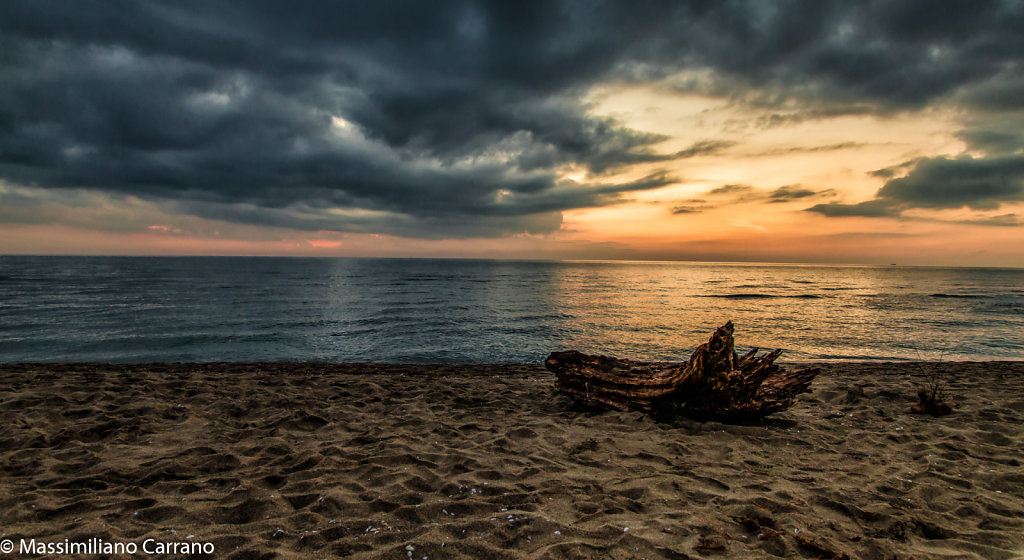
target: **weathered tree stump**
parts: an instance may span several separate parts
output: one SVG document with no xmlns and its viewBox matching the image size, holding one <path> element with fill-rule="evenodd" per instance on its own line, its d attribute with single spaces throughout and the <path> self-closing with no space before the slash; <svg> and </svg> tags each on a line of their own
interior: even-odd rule
<svg viewBox="0 0 1024 560">
<path fill-rule="evenodd" d="M 739 358 L 734 350 L 733 325 L 729 322 L 717 329 L 708 342 L 698 347 L 686 363 L 640 362 L 603 356 L 593 356 L 574 351 L 551 353 L 544 365 L 556 375 L 556 388 L 587 405 L 622 410 L 634 409 L 650 413 L 679 414 L 694 418 L 738 421 L 758 418 L 787 409 L 793 405 L 796 396 L 809 390 L 810 383 L 820 370 L 813 368 L 788 371 L 773 363 L 781 353 L 779 349 L 758 357 L 756 348 Z"/>
</svg>

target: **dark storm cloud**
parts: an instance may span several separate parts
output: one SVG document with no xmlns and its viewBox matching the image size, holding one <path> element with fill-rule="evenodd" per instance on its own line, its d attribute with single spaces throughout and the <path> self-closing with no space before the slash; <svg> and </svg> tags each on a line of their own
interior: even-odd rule
<svg viewBox="0 0 1024 560">
<path fill-rule="evenodd" d="M 792 109 L 793 97 L 814 101 L 799 108 L 832 115 L 844 113 L 844 107 L 857 114 L 872 104 L 876 109 L 920 107 L 972 83 L 985 81 L 1017 64 L 1024 49 L 1024 38 L 1018 31 L 1024 23 L 1024 7 L 1018 2 L 952 0 L 944 1 L 913 0 L 902 2 L 769 2 L 719 3 L 699 12 L 699 24 L 689 27 L 693 34 L 678 37 L 678 41 L 693 46 L 693 58 L 715 71 L 712 79 L 689 81 L 689 88 L 714 92 L 719 79 L 724 82 L 722 92 L 762 108 Z M 757 88 L 737 87 L 743 84 L 754 84 Z"/>
<path fill-rule="evenodd" d="M 890 179 L 898 175 L 906 174 L 911 169 L 923 160 L 923 158 L 919 158 L 913 160 L 907 161 L 891 167 L 875 170 L 868 173 L 871 176 L 884 179 Z"/>
<path fill-rule="evenodd" d="M 1021 68 L 1015 65 L 1010 67 L 1008 71 L 995 76 L 988 80 L 965 88 L 959 99 L 970 107 L 996 111 L 1016 111 L 1024 109 L 1024 78 L 1019 74 Z"/>
<path fill-rule="evenodd" d="M 905 177 L 891 179 L 877 193 L 878 198 L 891 200 L 919 208 L 956 208 L 965 207 L 987 210 L 997 208 L 1001 202 L 1024 199 L 1024 157 L 990 158 L 986 159 L 967 157 L 951 159 L 942 157 L 923 160 Z"/>
<path fill-rule="evenodd" d="M 629 165 L 690 157 L 722 148 L 719 144 L 697 145 L 689 152 L 662 155 L 651 148 L 666 137 L 625 128 L 612 119 L 589 116 L 576 94 L 607 70 L 619 48 L 639 37 L 655 14 L 613 6 L 596 17 L 586 5 L 448 3 L 251 5 L 200 2 L 80 5 L 12 3 L 3 6 L 0 113 L 0 178 L 22 185 L 112 190 L 172 202 L 177 208 L 211 218 L 313 229 L 329 224 L 339 228 L 363 229 L 349 218 L 316 217 L 294 209 L 346 207 L 393 213 L 364 227 L 427 236 L 472 231 L 474 235 L 499 235 L 512 231 L 550 231 L 559 227 L 551 212 L 615 202 L 621 192 L 663 186 L 663 180 L 572 188 L 561 186 L 553 169 L 566 163 L 581 166 L 598 175 Z"/>
<path fill-rule="evenodd" d="M 819 204 L 806 209 L 807 211 L 821 214 L 828 217 L 851 217 L 855 216 L 866 217 L 895 217 L 900 215 L 901 206 L 893 201 L 884 199 L 875 199 L 855 204 L 831 203 Z"/>
<path fill-rule="evenodd" d="M 203 217 L 307 229 L 329 228 L 420 236 L 486 235 L 557 230 L 561 210 L 615 203 L 626 193 L 671 184 L 660 174 L 628 184 L 609 183 L 600 176 L 632 166 L 724 153 L 732 144 L 710 139 L 676 152 L 659 151 L 664 136 L 627 128 L 612 118 L 592 116 L 581 96 L 592 86 L 610 80 L 664 79 L 687 69 L 704 72 L 675 86 L 757 107 L 775 124 L 839 114 L 898 111 L 949 98 L 982 112 L 1019 110 L 1017 66 L 1023 49 L 1024 12 L 1019 2 L 684 2 L 607 3 L 575 2 L 233 3 L 212 1 L 107 3 L 0 1 L 0 180 L 40 188 L 83 188 L 139 196 Z M 907 184 L 885 193 L 887 204 L 944 204 L 989 205 L 1018 196 L 1012 188 L 963 187 L 984 194 L 972 199 L 955 186 L 939 186 L 931 203 L 927 184 Z M 595 179 L 591 185 L 563 184 L 558 177 L 564 166 L 586 169 Z M 991 129 L 988 142 L 1012 143 L 1007 131 Z M 361 209 L 366 215 L 331 214 L 327 208 Z"/>
<path fill-rule="evenodd" d="M 676 206 L 671 209 L 671 213 L 675 215 L 679 215 L 699 213 L 703 212 L 707 208 L 699 206 Z"/>
<path fill-rule="evenodd" d="M 864 216 L 868 217 L 897 216 L 904 210 L 912 208 L 943 209 L 968 208 L 978 210 L 996 210 L 1005 202 L 1024 200 L 1024 157 L 1012 156 L 997 158 L 975 158 L 969 157 L 949 158 L 941 157 L 915 160 L 911 171 L 904 177 L 890 178 L 876 194 L 875 199 L 857 204 L 843 204 L 839 203 L 819 204 L 806 210 L 829 216 Z M 1015 225 L 1009 222 L 1000 225 Z M 876 175 L 884 176 L 879 170 Z"/>
<path fill-rule="evenodd" d="M 705 155 L 713 155 L 721 153 L 724 150 L 736 144 L 734 141 L 715 140 L 706 140 L 696 142 L 689 147 L 674 154 L 674 158 L 687 158 Z"/>
<path fill-rule="evenodd" d="M 1024 111 L 1023 113 L 1004 119 L 1000 119 L 995 122 L 976 126 L 961 131 L 956 135 L 974 149 L 979 150 L 990 156 L 1005 156 L 1024 152 Z"/>
<path fill-rule="evenodd" d="M 809 189 L 800 185 L 785 185 L 774 190 L 767 194 L 767 198 L 768 202 L 778 203 L 791 201 L 828 194 L 834 194 L 832 190 L 817 191 Z"/>
<path fill-rule="evenodd" d="M 801 153 L 811 153 L 837 151 L 852 149 L 856 149 L 868 146 L 869 144 L 858 142 L 843 142 L 834 144 L 815 146 L 798 146 L 768 150 L 754 154 L 756 156 L 774 156 Z"/>
<path fill-rule="evenodd" d="M 707 195 L 718 196 L 725 196 L 732 197 L 724 204 L 731 204 L 747 202 L 785 203 L 813 197 L 832 196 L 837 193 L 834 189 L 814 190 L 798 184 L 781 186 L 771 191 L 766 192 L 745 184 L 726 184 L 708 191 Z"/>
<path fill-rule="evenodd" d="M 752 186 L 741 184 L 726 184 L 708 191 L 708 194 L 713 195 L 717 195 L 738 194 L 751 192 L 755 190 Z"/>
</svg>

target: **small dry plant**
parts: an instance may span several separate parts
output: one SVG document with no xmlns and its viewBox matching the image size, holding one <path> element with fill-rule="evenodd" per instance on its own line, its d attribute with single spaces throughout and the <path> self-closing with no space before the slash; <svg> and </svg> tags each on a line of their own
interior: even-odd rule
<svg viewBox="0 0 1024 560">
<path fill-rule="evenodd" d="M 929 414 L 933 416 L 940 416 L 947 415 L 952 413 L 952 408 L 950 404 L 946 402 L 947 394 L 942 382 L 942 376 L 936 371 L 927 375 L 927 385 L 920 387 L 917 392 L 919 402 L 911 408 L 910 412 L 917 414 Z"/>
</svg>

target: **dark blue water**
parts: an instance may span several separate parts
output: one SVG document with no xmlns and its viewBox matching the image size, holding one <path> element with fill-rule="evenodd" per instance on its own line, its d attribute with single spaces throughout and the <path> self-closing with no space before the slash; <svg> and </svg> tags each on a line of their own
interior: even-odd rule
<svg viewBox="0 0 1024 560">
<path fill-rule="evenodd" d="M 730 319 L 735 322 L 740 347 L 784 348 L 788 360 L 873 359 L 1024 359 L 1024 270 L 721 264 L 711 263 L 583 263 L 436 260 L 220 258 L 0 257 L 0 361 L 357 361 L 429 363 L 540 362 L 551 350 L 570 349 L 644 359 L 682 360 L 719 325 Z"/>
</svg>

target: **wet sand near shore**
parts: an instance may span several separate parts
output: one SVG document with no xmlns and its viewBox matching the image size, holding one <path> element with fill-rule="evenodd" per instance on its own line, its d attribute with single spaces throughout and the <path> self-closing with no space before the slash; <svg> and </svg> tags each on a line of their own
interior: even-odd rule
<svg viewBox="0 0 1024 560">
<path fill-rule="evenodd" d="M 214 559 L 308 558 L 551 559 L 806 558 L 1024 558 L 1024 362 L 940 363 L 830 363 L 794 407 L 757 424 L 736 426 L 683 419 L 661 424 L 640 414 L 583 410 L 553 389 L 553 376 L 538 365 L 218 364 L 36 364 L 0 366 L 0 539 L 48 541 L 212 543 Z M 917 387 L 938 374 L 954 404 L 954 414 L 939 418 L 909 414 Z"/>
</svg>

